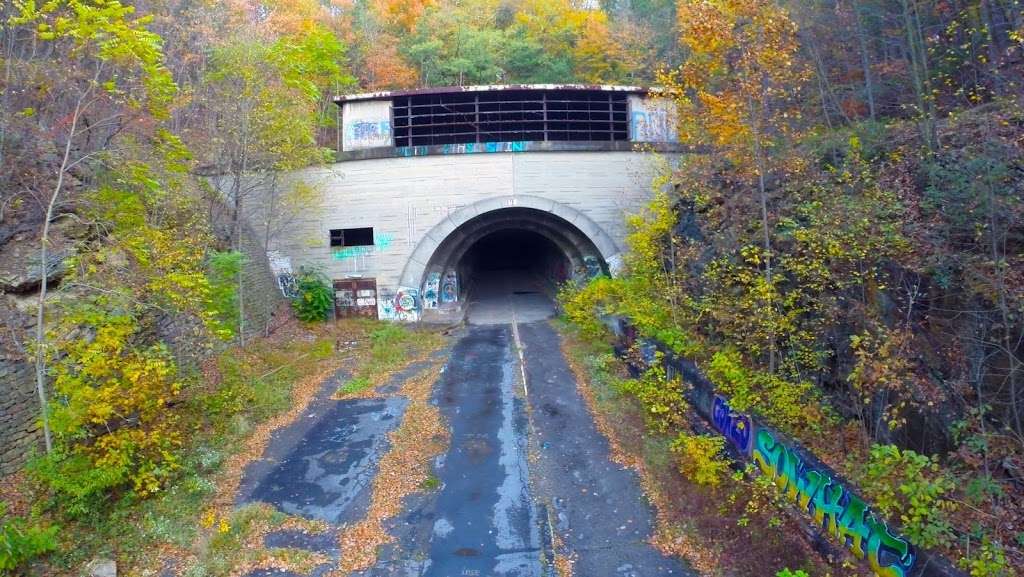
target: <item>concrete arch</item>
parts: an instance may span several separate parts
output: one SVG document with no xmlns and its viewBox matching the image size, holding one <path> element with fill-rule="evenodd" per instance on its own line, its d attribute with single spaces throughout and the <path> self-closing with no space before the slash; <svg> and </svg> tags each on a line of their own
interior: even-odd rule
<svg viewBox="0 0 1024 577">
<path fill-rule="evenodd" d="M 404 266 L 400 282 L 401 286 L 421 287 L 430 268 L 437 260 L 438 250 L 448 251 L 441 255 L 446 264 L 460 246 L 463 254 L 476 234 L 488 227 L 511 228 L 529 223 L 542 229 L 546 236 L 563 249 L 574 247 L 565 254 L 572 260 L 586 256 L 581 252 L 592 247 L 614 274 L 617 264 L 621 259 L 621 251 L 610 235 L 599 225 L 583 213 L 567 205 L 536 196 L 522 195 L 492 197 L 467 206 L 450 214 L 423 236 Z"/>
</svg>

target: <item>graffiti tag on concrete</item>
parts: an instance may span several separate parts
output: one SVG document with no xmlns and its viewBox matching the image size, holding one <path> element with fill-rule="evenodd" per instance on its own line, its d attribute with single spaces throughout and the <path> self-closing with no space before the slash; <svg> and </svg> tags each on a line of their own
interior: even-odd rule
<svg viewBox="0 0 1024 577">
<path fill-rule="evenodd" d="M 630 139 L 635 142 L 678 142 L 678 135 L 676 129 L 677 120 L 675 104 L 670 100 L 663 98 L 643 98 L 636 96 L 630 96 Z"/>
<path fill-rule="evenodd" d="M 456 270 L 447 270 L 441 283 L 441 303 L 450 303 L 458 301 L 458 282 Z"/>
<path fill-rule="evenodd" d="M 298 296 L 297 282 L 295 276 L 289 272 L 276 275 L 278 286 L 282 293 L 282 295 L 288 298 L 297 298 Z"/>
<path fill-rule="evenodd" d="M 404 157 L 423 156 L 430 154 L 463 154 L 486 153 L 515 152 L 523 152 L 528 150 L 530 143 L 525 141 L 513 141 L 511 142 L 496 142 L 448 144 L 439 147 L 421 146 L 413 146 L 399 147 L 395 149 L 397 154 Z"/>
<path fill-rule="evenodd" d="M 367 256 L 371 255 L 378 251 L 382 251 L 388 248 L 391 244 L 393 240 L 393 235 L 386 233 L 375 234 L 374 245 L 368 246 L 353 246 L 337 249 L 332 252 L 332 258 L 335 260 L 346 260 L 358 257 Z"/>
<path fill-rule="evenodd" d="M 394 303 L 395 319 L 404 322 L 414 322 L 419 321 L 422 304 L 418 290 L 414 288 L 404 287 L 399 288 L 394 298 Z"/>
<path fill-rule="evenodd" d="M 740 451 L 745 455 L 749 455 L 751 447 L 752 424 L 749 416 L 732 412 L 725 399 L 717 395 L 714 400 L 713 411 L 713 422 L 717 429 Z"/>
<path fill-rule="evenodd" d="M 342 150 L 353 150 L 389 146 L 393 143 L 392 136 L 391 113 L 390 101 L 368 101 L 364 102 L 349 102 L 344 104 L 342 118 Z"/>
<path fill-rule="evenodd" d="M 440 288 L 440 273 L 436 272 L 431 272 L 428 276 L 424 284 L 423 293 L 423 309 L 438 309 Z"/>
</svg>

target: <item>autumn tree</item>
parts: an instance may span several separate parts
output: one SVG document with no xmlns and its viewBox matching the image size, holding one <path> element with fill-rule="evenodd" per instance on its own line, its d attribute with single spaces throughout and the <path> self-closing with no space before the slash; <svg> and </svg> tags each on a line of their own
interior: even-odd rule
<svg viewBox="0 0 1024 577">
<path fill-rule="evenodd" d="M 206 131 L 210 137 L 198 143 L 204 170 L 210 174 L 221 197 L 231 205 L 231 243 L 241 252 L 249 199 L 258 192 L 265 199 L 289 193 L 279 187 L 292 185 L 282 182 L 281 173 L 326 161 L 328 152 L 317 144 L 316 134 L 318 123 L 324 119 L 324 87 L 347 81 L 340 64 L 345 50 L 336 38 L 318 25 L 299 34 L 282 36 L 274 40 L 264 37 L 265 32 L 252 25 L 246 33 L 237 35 L 214 50 L 201 87 L 202 99 L 196 110 L 207 119 Z M 239 322 L 244 323 L 245 302 L 239 273 Z M 237 337 L 244 341 L 246 327 L 240 326 Z"/>
<path fill-rule="evenodd" d="M 773 319 L 779 302 L 777 282 L 773 277 L 772 214 L 768 180 L 781 173 L 777 152 L 785 146 L 794 126 L 794 98 L 806 76 L 797 58 L 799 49 L 796 26 L 785 11 L 772 0 L 718 0 L 712 2 L 681 0 L 678 5 L 678 24 L 681 42 L 687 53 L 684 64 L 661 78 L 674 94 L 683 122 L 679 129 L 682 141 L 718 151 L 730 161 L 735 176 L 752 183 L 757 197 L 761 234 L 760 250 L 749 254 L 749 262 L 762 270 L 765 285 L 761 288 L 765 318 Z M 776 329 L 769 326 L 766 332 L 768 364 L 773 372 L 776 365 Z"/>
<path fill-rule="evenodd" d="M 104 163 L 116 164 L 121 151 L 114 138 L 124 131 L 135 132 L 141 138 L 163 138 L 153 125 L 166 118 L 175 86 L 163 63 L 160 38 L 146 28 L 149 18 L 136 16 L 134 8 L 115 1 L 77 2 L 49 2 L 39 7 L 33 2 L 18 3 L 6 22 L 8 39 L 17 35 L 27 40 L 16 51 L 13 44 L 6 59 L 7 87 L 16 76 L 33 77 L 43 95 L 21 109 L 20 116 L 35 123 L 36 137 L 52 144 L 59 152 L 54 162 L 23 173 L 29 177 L 12 183 L 36 202 L 41 214 L 39 258 L 40 287 L 36 309 L 35 350 L 36 385 L 42 408 L 45 443 L 48 451 L 53 447 L 47 415 L 46 383 L 47 379 L 46 304 L 48 281 L 54 266 L 49 252 L 51 224 L 66 204 L 67 189 L 82 181 L 93 168 Z M 45 55 L 57 50 L 67 55 L 61 71 L 40 65 Z M 20 138 L 27 138 L 34 128 L 22 124 Z"/>
</svg>

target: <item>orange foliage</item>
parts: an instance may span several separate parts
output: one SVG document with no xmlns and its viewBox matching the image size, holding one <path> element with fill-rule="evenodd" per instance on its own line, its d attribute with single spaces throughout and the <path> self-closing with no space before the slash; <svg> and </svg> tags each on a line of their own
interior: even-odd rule
<svg viewBox="0 0 1024 577">
<path fill-rule="evenodd" d="M 399 89 L 415 87 L 418 82 L 418 72 L 406 62 L 398 52 L 395 39 L 385 36 L 380 36 L 375 48 L 367 53 L 363 62 L 364 68 L 361 73 L 363 87 L 370 90 Z"/>
<path fill-rule="evenodd" d="M 373 13 L 383 25 L 393 30 L 411 32 L 416 26 L 420 18 L 427 9 L 438 4 L 436 0 L 372 0 L 370 5 Z"/>
</svg>

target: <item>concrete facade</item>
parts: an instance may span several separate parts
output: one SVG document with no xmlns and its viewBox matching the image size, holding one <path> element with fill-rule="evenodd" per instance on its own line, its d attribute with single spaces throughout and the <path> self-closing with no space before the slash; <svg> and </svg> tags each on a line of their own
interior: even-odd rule
<svg viewBox="0 0 1024 577">
<path fill-rule="evenodd" d="M 461 87 L 341 96 L 343 145 L 336 164 L 291 175 L 317 191 L 318 202 L 289 217 L 288 224 L 268 242 L 269 260 L 284 295 L 294 297 L 294 274 L 305 267 L 319 270 L 334 282 L 338 303 L 382 319 L 419 320 L 421 311 L 459 301 L 464 295 L 462 258 L 478 240 L 498 232 L 519 231 L 544 237 L 564 256 L 553 267 L 552 276 L 559 280 L 617 270 L 627 235 L 626 216 L 639 210 L 651 196 L 654 178 L 681 154 L 675 130 L 676 118 L 672 102 L 639 87 L 536 85 Z M 256 207 L 254 224 L 268 219 Z"/>
<path fill-rule="evenodd" d="M 553 221 L 563 221 L 582 232 L 593 244 L 595 255 L 613 269 L 627 235 L 626 215 L 636 212 L 650 198 L 653 180 L 663 162 L 653 155 L 631 152 L 542 152 L 530 153 L 457 154 L 403 158 L 385 158 L 344 162 L 296 175 L 322 191 L 322 204 L 297 218 L 271 242 L 271 253 L 295 272 L 301 267 L 319 267 L 330 279 L 375 278 L 381 301 L 406 289 L 424 292 L 425 274 L 436 249 L 461 226 L 474 217 L 492 213 L 498 218 L 503 210 L 521 206 L 548 213 Z M 329 245 L 329 230 L 373 227 L 374 246 L 337 249 Z M 386 302 L 379 302 L 379 318 L 398 317 Z"/>
</svg>

